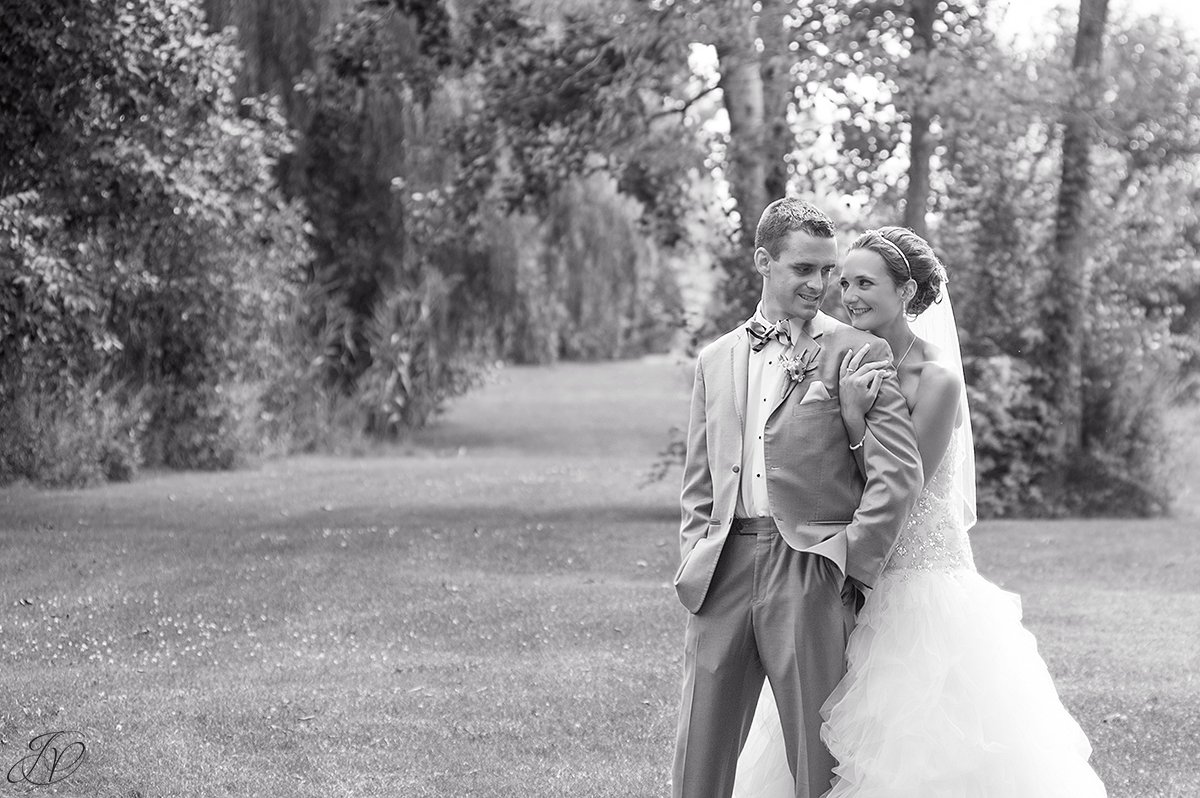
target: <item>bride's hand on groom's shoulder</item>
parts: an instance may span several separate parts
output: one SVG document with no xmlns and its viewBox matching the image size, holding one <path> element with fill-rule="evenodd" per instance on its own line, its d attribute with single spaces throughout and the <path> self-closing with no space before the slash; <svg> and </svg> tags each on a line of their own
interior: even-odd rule
<svg viewBox="0 0 1200 798">
<path fill-rule="evenodd" d="M 865 345 L 856 352 L 853 348 L 847 350 L 842 359 L 839 371 L 839 394 L 843 413 L 856 417 L 864 417 L 877 398 L 883 379 L 895 370 L 890 361 L 882 360 L 863 362 L 870 345 Z"/>
</svg>

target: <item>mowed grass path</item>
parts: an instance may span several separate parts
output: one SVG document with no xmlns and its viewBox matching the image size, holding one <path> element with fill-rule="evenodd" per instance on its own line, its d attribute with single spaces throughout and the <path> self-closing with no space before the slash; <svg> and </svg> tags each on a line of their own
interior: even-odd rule
<svg viewBox="0 0 1200 798">
<path fill-rule="evenodd" d="M 67 780 L 45 788 L 0 783 L 0 795 L 137 796 L 666 796 L 677 706 L 685 615 L 669 584 L 677 559 L 677 473 L 653 487 L 638 488 L 670 425 L 684 423 L 691 370 L 668 359 L 610 364 L 504 369 L 491 385 L 459 401 L 409 448 L 351 459 L 302 456 L 235 473 L 146 475 L 135 483 L 67 493 L 19 487 L 0 490 L 0 771 L 7 772 L 37 733 L 78 729 L 87 741 L 88 758 Z M 1067 704 L 1095 744 L 1093 760 L 1113 797 L 1191 798 L 1200 792 L 1200 523 L 1195 516 L 1155 521 L 987 522 L 972 534 L 981 571 L 1023 596 L 1027 619 Z"/>
</svg>

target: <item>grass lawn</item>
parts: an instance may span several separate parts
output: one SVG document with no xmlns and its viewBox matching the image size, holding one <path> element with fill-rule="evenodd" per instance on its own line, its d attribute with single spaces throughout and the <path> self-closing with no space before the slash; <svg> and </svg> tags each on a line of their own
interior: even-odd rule
<svg viewBox="0 0 1200 798">
<path fill-rule="evenodd" d="M 0 782 L 0 795 L 131 796 L 665 796 L 667 789 L 682 660 L 683 612 L 669 583 L 677 558 L 677 473 L 647 489 L 637 487 L 672 423 L 683 423 L 691 372 L 669 359 L 503 371 L 489 387 L 463 399 L 409 447 L 353 458 L 300 457 L 234 473 L 145 475 L 135 483 L 82 491 L 0 490 L 0 773 L 25 756 L 34 735 L 77 729 L 87 744 L 87 758 L 67 779 L 46 787 Z M 1141 521 L 985 522 L 973 534 L 981 572 L 1023 596 L 1026 616 L 1063 696 L 1093 742 L 1095 765 L 1113 797 L 1195 798 L 1200 792 L 1200 520 L 1196 500 L 1175 519 Z"/>
</svg>

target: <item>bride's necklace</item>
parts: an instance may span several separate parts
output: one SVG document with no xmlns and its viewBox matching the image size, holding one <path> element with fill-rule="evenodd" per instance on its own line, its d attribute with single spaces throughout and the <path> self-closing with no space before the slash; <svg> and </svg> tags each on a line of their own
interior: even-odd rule
<svg viewBox="0 0 1200 798">
<path fill-rule="evenodd" d="M 900 366 L 903 362 L 911 350 L 917 338 L 918 337 L 914 334 L 908 346 L 899 360 L 895 362 L 895 367 L 898 371 Z"/>
</svg>

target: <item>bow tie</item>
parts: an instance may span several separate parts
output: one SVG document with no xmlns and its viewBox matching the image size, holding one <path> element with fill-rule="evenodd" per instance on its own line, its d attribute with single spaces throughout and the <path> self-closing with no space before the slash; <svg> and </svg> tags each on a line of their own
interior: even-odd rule
<svg viewBox="0 0 1200 798">
<path fill-rule="evenodd" d="M 753 352 L 759 352 L 773 339 L 779 339 L 786 347 L 792 343 L 789 323 L 787 319 L 780 320 L 771 325 L 765 325 L 756 319 L 751 319 L 746 328 L 749 333 L 755 340 L 752 344 Z"/>
</svg>

